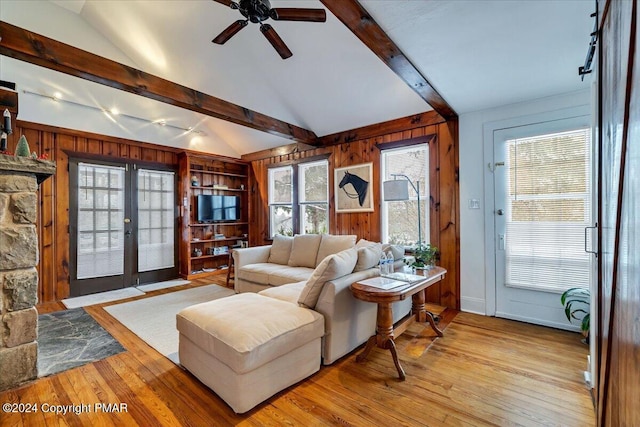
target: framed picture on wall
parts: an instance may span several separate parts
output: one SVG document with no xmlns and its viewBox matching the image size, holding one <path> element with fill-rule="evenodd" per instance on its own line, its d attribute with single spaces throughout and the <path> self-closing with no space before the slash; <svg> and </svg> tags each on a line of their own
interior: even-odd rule
<svg viewBox="0 0 640 427">
<path fill-rule="evenodd" d="M 372 212 L 374 207 L 372 183 L 373 177 L 373 163 L 365 163 L 346 167 L 334 168 L 334 187 L 336 213 L 359 212 Z"/>
</svg>

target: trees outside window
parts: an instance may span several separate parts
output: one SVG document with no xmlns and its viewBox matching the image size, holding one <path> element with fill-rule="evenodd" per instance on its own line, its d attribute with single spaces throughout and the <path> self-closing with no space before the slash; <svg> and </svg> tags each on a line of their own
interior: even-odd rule
<svg viewBox="0 0 640 427">
<path fill-rule="evenodd" d="M 420 197 L 420 208 L 422 219 L 422 242 L 429 242 L 429 159 L 428 144 L 419 144 L 411 146 L 393 149 L 383 150 L 381 154 L 382 181 L 394 180 L 393 174 L 402 174 L 408 176 L 414 185 L 419 181 Z M 382 242 L 408 246 L 414 246 L 418 240 L 418 199 L 416 191 L 409 185 L 409 201 L 382 202 Z"/>
<path fill-rule="evenodd" d="M 270 168 L 268 173 L 269 185 L 270 235 L 280 234 L 290 236 L 294 234 L 325 233 L 329 232 L 328 197 L 328 162 L 327 159 L 279 167 Z"/>
</svg>

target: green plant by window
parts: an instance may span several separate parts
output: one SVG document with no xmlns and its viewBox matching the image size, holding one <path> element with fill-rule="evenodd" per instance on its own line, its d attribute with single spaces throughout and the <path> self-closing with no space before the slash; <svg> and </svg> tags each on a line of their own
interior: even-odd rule
<svg viewBox="0 0 640 427">
<path fill-rule="evenodd" d="M 439 251 L 437 247 L 430 244 L 422 244 L 413 249 L 413 254 L 415 259 L 412 263 L 408 263 L 409 266 L 416 268 L 425 268 L 432 267 L 437 259 L 439 255 Z"/>
<path fill-rule="evenodd" d="M 585 337 L 588 337 L 590 326 L 590 292 L 588 289 L 580 288 L 570 288 L 561 295 L 561 302 L 565 309 L 565 315 L 570 322 L 576 321 L 580 322 L 580 327 L 582 332 Z"/>
</svg>

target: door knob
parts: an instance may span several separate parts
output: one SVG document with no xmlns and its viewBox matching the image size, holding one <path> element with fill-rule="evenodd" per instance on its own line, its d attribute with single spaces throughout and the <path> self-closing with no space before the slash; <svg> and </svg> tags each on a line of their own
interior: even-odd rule
<svg viewBox="0 0 640 427">
<path fill-rule="evenodd" d="M 500 216 L 504 215 L 504 211 L 503 209 L 499 209 L 496 211 L 497 215 L 501 215 Z"/>
</svg>

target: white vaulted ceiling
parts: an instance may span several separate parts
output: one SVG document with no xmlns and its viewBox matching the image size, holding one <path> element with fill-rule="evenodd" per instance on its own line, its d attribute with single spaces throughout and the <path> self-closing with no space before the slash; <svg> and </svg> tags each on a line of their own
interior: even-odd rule
<svg viewBox="0 0 640 427">
<path fill-rule="evenodd" d="M 228 25 L 241 17 L 238 12 L 212 1 L 123 1 L 101 0 L 73 1 L 22 1 L 0 0 L 1 20 L 309 130 L 321 136 L 431 110 L 432 109 L 328 11 L 326 23 L 270 22 L 294 54 L 283 61 L 268 43 L 255 24 L 251 24 L 221 47 L 210 41 Z M 593 21 L 589 16 L 594 6 L 592 1 L 567 0 L 545 1 L 400 1 L 362 0 L 363 6 L 458 114 L 583 89 L 590 83 L 579 80 L 576 69 L 583 63 Z M 114 121 L 91 111 L 75 104 L 55 105 L 50 99 L 23 92 L 20 96 L 20 119 L 233 156 L 287 144 L 290 140 L 185 110 L 1 56 L 0 79 L 18 83 L 18 90 L 49 95 L 60 91 L 64 99 L 101 108 L 117 107 L 122 113 L 151 120 L 163 119 L 180 127 L 194 126 L 205 134 L 197 138 L 141 121 L 120 118 Z M 324 8 L 320 1 L 273 1 L 272 7 Z"/>
</svg>

